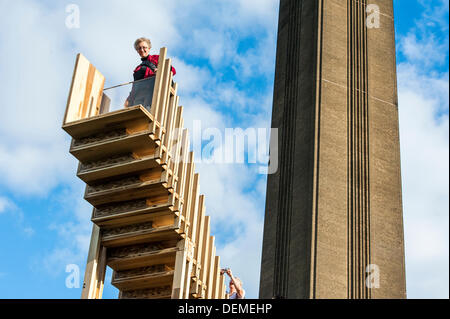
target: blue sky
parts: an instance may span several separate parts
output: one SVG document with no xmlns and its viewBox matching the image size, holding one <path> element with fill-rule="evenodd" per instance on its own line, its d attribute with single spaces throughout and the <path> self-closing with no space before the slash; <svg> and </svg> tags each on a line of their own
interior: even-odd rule
<svg viewBox="0 0 450 319">
<path fill-rule="evenodd" d="M 68 154 L 70 138 L 60 129 L 76 53 L 81 52 L 106 76 L 108 86 L 131 80 L 131 71 L 139 60 L 131 45 L 138 36 L 151 37 L 155 54 L 161 46 L 166 46 L 176 68 L 181 103 L 186 109 L 186 126 L 192 129 L 193 119 L 201 119 L 203 128 L 270 127 L 278 8 L 276 0 L 182 1 L 135 1 L 131 2 L 117 1 L 0 1 L 0 180 L 0 298 L 80 298 L 81 288 L 66 288 L 66 265 L 78 264 L 83 278 L 91 229 L 90 216 L 92 208 L 82 199 L 85 185 L 75 177 L 77 161 Z M 409 298 L 448 298 L 448 0 L 395 0 L 395 7 L 402 167 L 406 252 L 407 289 Z M 258 296 L 260 259 L 266 180 L 254 164 L 198 164 L 201 190 L 206 196 L 206 205 L 222 264 L 231 267 L 243 279 L 249 298 Z M 66 27 L 66 6 L 72 3 L 78 5 L 80 12 L 80 27 L 71 29 Z M 117 290 L 110 285 L 110 270 L 107 274 L 104 298 L 117 298 Z M 154 11 L 151 16 L 141 8 L 150 8 Z"/>
</svg>

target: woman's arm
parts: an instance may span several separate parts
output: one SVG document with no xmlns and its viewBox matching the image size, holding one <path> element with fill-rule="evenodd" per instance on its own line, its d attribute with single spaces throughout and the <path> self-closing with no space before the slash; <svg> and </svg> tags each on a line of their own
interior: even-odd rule
<svg viewBox="0 0 450 319">
<path fill-rule="evenodd" d="M 233 283 L 236 289 L 238 295 L 242 298 L 244 297 L 245 292 L 242 287 L 240 282 L 239 281 L 235 281 L 233 276 L 232 273 L 231 269 L 228 269 L 227 272 L 228 276 L 229 274 L 230 279 Z"/>
</svg>

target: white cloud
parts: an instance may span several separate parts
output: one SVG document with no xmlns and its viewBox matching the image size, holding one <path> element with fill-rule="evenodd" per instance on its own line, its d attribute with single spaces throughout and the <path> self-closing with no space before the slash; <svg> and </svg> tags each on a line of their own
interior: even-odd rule
<svg viewBox="0 0 450 319">
<path fill-rule="evenodd" d="M 407 37 L 402 37 L 400 41 L 400 48 L 410 62 L 421 62 L 428 66 L 432 65 L 437 62 L 440 63 L 444 63 L 446 58 L 445 47 L 448 45 L 445 43 L 441 43 L 432 35 L 421 40 L 416 37 L 418 36 L 414 33 L 410 33 Z"/>
<path fill-rule="evenodd" d="M 180 59 L 175 57 L 172 61 L 172 65 L 176 68 L 176 75 L 175 79 L 178 85 L 178 95 L 183 98 L 192 95 L 196 95 L 204 90 L 206 90 L 212 86 L 215 85 L 215 81 L 212 76 L 209 70 L 193 65 L 188 64 L 184 61 Z"/>
<path fill-rule="evenodd" d="M 449 27 L 448 23 L 449 1 L 447 0 L 439 0 L 435 1 L 419 0 L 420 4 L 424 7 L 423 18 L 416 22 L 417 27 L 422 31 L 427 32 L 428 27 L 438 27 L 443 33 L 448 32 Z"/>
<path fill-rule="evenodd" d="M 3 177 L 1 182 L 9 188 L 17 193 L 31 195 L 38 195 L 43 196 L 47 195 L 49 191 L 60 183 L 70 181 L 76 173 L 76 162 L 68 155 L 68 147 L 61 144 L 53 143 L 49 141 L 48 145 L 36 146 L 26 143 L 8 148 L 0 144 L 0 173 Z"/>
<path fill-rule="evenodd" d="M 405 236 L 407 292 L 409 298 L 448 298 L 449 294 L 448 278 L 449 260 L 449 233 L 448 226 L 449 198 L 449 124 L 448 109 L 449 87 L 448 72 L 433 71 L 448 55 L 448 49 L 432 35 L 425 37 L 425 40 L 418 41 L 414 32 L 400 40 L 400 50 L 409 59 L 398 66 L 400 132 L 402 169 Z M 421 27 L 421 20 L 417 23 Z"/>
<path fill-rule="evenodd" d="M 5 197 L 0 197 L 0 214 L 5 213 L 8 211 L 6 210 L 15 209 L 15 204 L 7 198 Z"/>
</svg>

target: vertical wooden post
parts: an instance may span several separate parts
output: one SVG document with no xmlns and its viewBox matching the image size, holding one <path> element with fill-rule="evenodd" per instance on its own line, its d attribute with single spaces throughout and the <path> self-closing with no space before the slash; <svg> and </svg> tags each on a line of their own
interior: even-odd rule
<svg viewBox="0 0 450 319">
<path fill-rule="evenodd" d="M 191 152 L 192 158 L 192 176 L 192 182 L 190 194 L 189 209 L 189 213 L 187 217 L 190 223 L 186 237 L 189 238 L 190 246 L 190 253 L 191 251 L 188 267 L 188 276 L 186 276 L 185 284 L 186 290 L 185 298 L 188 299 L 190 294 L 190 290 L 193 271 L 192 270 L 195 258 L 194 250 L 196 245 L 197 245 L 196 241 L 197 223 L 197 212 L 198 196 L 199 184 L 198 186 L 199 178 L 198 174 L 193 175 L 194 173 L 193 152 Z M 194 275 L 197 275 L 197 272 L 195 268 Z"/>
<path fill-rule="evenodd" d="M 99 258 L 101 242 L 101 238 L 100 229 L 97 225 L 93 224 L 90 245 L 84 279 L 81 298 L 84 299 L 91 299 L 95 298 L 95 293 L 97 286 L 97 280 L 98 272 L 97 270 L 99 262 Z"/>
<path fill-rule="evenodd" d="M 197 225 L 197 230 L 195 238 L 195 242 L 196 244 L 194 252 L 194 258 L 197 262 L 197 268 L 201 270 L 202 264 L 202 257 L 203 247 L 204 239 L 203 241 L 204 232 L 205 214 L 204 195 L 200 195 L 199 198 L 198 208 Z M 200 273 L 198 269 L 197 271 L 197 275 L 201 281 Z M 199 176 L 199 174 L 195 175 Z"/>
<path fill-rule="evenodd" d="M 219 290 L 219 299 L 224 299 L 225 297 L 226 290 L 225 285 L 225 275 L 221 275 L 220 277 Z M 219 270 L 220 272 L 220 269 Z"/>
<path fill-rule="evenodd" d="M 102 297 L 103 290 L 106 271 L 107 252 L 107 248 L 105 247 L 101 247 L 100 252 L 99 261 L 97 269 L 97 283 L 95 295 L 95 299 L 101 299 Z"/>
<path fill-rule="evenodd" d="M 158 70 L 156 73 L 155 85 L 153 95 L 151 109 L 150 113 L 154 116 L 155 120 L 153 123 L 153 132 L 156 132 L 156 120 L 159 120 L 158 117 L 161 97 L 162 91 L 164 71 L 165 59 L 166 59 L 167 49 L 164 47 L 160 49 L 160 53 L 158 63 Z"/>
<path fill-rule="evenodd" d="M 210 257 L 209 241 L 210 227 L 210 216 L 206 216 L 205 219 L 204 225 L 203 240 L 203 247 L 201 255 L 202 255 L 201 270 L 201 276 L 202 284 L 206 286 L 207 289 L 208 279 L 208 269 Z M 202 297 L 203 295 L 203 286 L 202 288 Z M 203 297 L 206 297 L 206 293 L 205 296 Z"/>
<path fill-rule="evenodd" d="M 176 254 L 174 274 L 172 289 L 172 294 L 171 299 L 179 299 L 183 298 L 184 282 L 184 278 L 186 274 L 186 267 L 185 269 L 186 262 L 186 258 L 187 240 L 185 239 L 180 240 L 177 245 L 178 250 Z"/>
<path fill-rule="evenodd" d="M 211 298 L 214 299 L 220 299 L 219 294 L 220 274 L 220 268 L 219 270 L 220 264 L 220 258 L 219 256 L 215 256 L 214 262 L 213 275 L 213 281 L 212 294 Z"/>
<path fill-rule="evenodd" d="M 189 258 L 188 258 L 186 266 L 186 270 L 184 288 L 184 294 L 183 298 L 185 299 L 189 299 L 190 294 L 190 290 L 191 284 L 190 286 L 192 275 L 193 258 L 194 254 L 193 255 L 194 248 L 194 244 L 186 235 L 186 240 L 188 241 L 187 254 Z"/>
<path fill-rule="evenodd" d="M 207 269 L 208 269 L 207 291 L 206 298 L 208 299 L 212 298 L 213 287 L 213 283 L 214 275 L 213 277 L 214 270 L 215 252 L 216 250 L 214 244 L 215 240 L 215 236 L 210 236 L 209 241 L 209 257 Z"/>
<path fill-rule="evenodd" d="M 171 59 L 166 59 L 163 64 L 158 63 L 165 66 L 161 70 L 163 73 L 163 77 L 161 85 L 162 85 L 160 101 L 160 105 L 159 105 L 157 118 L 160 123 L 161 127 L 159 131 L 159 139 L 162 139 L 162 133 L 164 125 L 166 121 L 167 107 L 168 101 L 170 97 L 170 85 L 172 85 L 168 82 L 172 80 L 170 68 L 171 63 Z M 157 71 L 160 71 L 159 66 Z"/>
</svg>

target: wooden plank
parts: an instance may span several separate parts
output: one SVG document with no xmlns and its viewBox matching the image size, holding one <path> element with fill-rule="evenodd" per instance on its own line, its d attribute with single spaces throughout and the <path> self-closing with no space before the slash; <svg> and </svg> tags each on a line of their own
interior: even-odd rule
<svg viewBox="0 0 450 319">
<path fill-rule="evenodd" d="M 177 107 L 176 112 L 174 128 L 175 132 L 171 132 L 172 139 L 168 141 L 170 145 L 169 150 L 171 160 L 171 165 L 170 167 L 174 173 L 174 178 L 177 179 L 173 181 L 171 186 L 176 190 L 178 188 L 178 184 L 180 180 L 179 174 L 178 173 L 180 157 L 180 150 L 182 139 L 182 128 L 179 126 L 181 125 L 183 108 L 181 107 Z"/>
<path fill-rule="evenodd" d="M 186 250 L 187 248 L 187 240 L 183 239 L 177 244 L 178 252 L 176 253 L 176 257 L 174 273 L 172 288 L 172 294 L 171 299 L 183 299 L 184 282 L 185 284 L 184 278 L 186 274 L 186 267 L 185 269 L 187 254 Z"/>
<path fill-rule="evenodd" d="M 184 288 L 184 294 L 183 298 L 185 299 L 189 299 L 190 293 L 190 283 L 192 278 L 193 260 L 194 245 L 195 245 L 190 239 L 186 237 L 188 243 L 187 252 L 187 259 L 186 270 Z"/>
<path fill-rule="evenodd" d="M 212 295 L 212 299 L 220 299 L 219 293 L 220 287 L 219 288 L 220 282 L 220 256 L 215 256 L 213 274 L 213 280 Z"/>
<path fill-rule="evenodd" d="M 165 144 L 167 147 L 169 155 L 169 157 L 175 160 L 176 160 L 178 142 L 182 135 L 180 133 L 180 127 L 183 109 L 178 106 L 176 106 L 173 111 L 174 111 L 173 117 L 173 121 L 170 127 L 170 130 L 166 136 L 166 140 Z"/>
<path fill-rule="evenodd" d="M 185 182 L 186 177 L 187 161 L 187 152 L 189 145 L 189 141 L 187 137 L 187 131 L 183 129 L 183 134 L 179 151 L 179 160 L 177 173 L 178 179 L 177 185 L 176 192 L 183 200 L 184 203 L 186 200 L 184 196 Z M 179 210 L 184 213 L 180 206 Z"/>
<path fill-rule="evenodd" d="M 160 49 L 160 51 L 158 63 L 158 70 L 156 73 L 155 85 L 153 93 L 151 109 L 150 108 L 150 113 L 154 115 L 155 117 L 155 122 L 157 121 L 159 122 L 157 118 L 159 110 L 160 101 L 162 92 L 162 84 L 164 72 L 164 62 L 166 58 L 167 53 L 167 49 L 164 47 Z M 154 131 L 156 131 L 156 126 L 154 126 Z"/>
<path fill-rule="evenodd" d="M 170 58 L 166 60 L 168 64 L 167 66 L 166 64 L 167 70 L 168 74 L 169 72 L 168 79 L 168 83 L 167 81 L 168 86 L 167 91 L 167 99 L 166 101 L 168 107 L 170 100 L 171 97 L 175 97 L 176 95 L 176 91 L 174 91 L 173 84 L 174 86 L 173 77 L 174 76 L 171 70 L 172 62 L 171 63 L 172 60 Z M 168 112 L 168 108 L 166 108 L 163 116 L 164 120 L 163 119 L 164 127 L 168 126 L 167 125 L 167 120 Z"/>
<path fill-rule="evenodd" d="M 144 178 L 145 174 L 140 174 L 139 178 L 135 177 L 133 179 L 129 178 L 118 181 L 111 182 L 100 187 L 87 186 L 86 189 L 84 198 L 92 205 L 98 208 L 101 205 L 143 198 L 154 196 L 171 195 L 167 187 L 167 175 L 160 173 L 160 175 L 149 178 Z"/>
<path fill-rule="evenodd" d="M 86 194 L 84 198 L 92 205 L 97 208 L 102 205 L 112 203 L 127 201 L 154 196 L 166 195 L 170 194 L 166 186 L 166 182 L 162 180 L 154 180 L 152 181 L 141 182 L 108 190 L 95 192 Z"/>
<path fill-rule="evenodd" d="M 103 92 L 102 96 L 101 101 L 100 107 L 99 114 L 104 114 L 109 112 L 110 110 L 111 99 Z"/>
<path fill-rule="evenodd" d="M 145 222 L 149 222 L 154 221 L 162 216 L 170 216 L 173 218 L 179 214 L 173 210 L 173 203 L 169 202 L 156 204 L 142 208 L 141 207 L 134 209 L 135 208 L 130 208 L 126 211 L 121 212 L 121 211 L 104 214 L 98 213 L 96 208 L 91 219 L 94 223 L 101 227 L 105 227 L 120 226 L 139 223 Z"/>
<path fill-rule="evenodd" d="M 134 212 L 130 214 L 126 213 L 111 217 L 107 219 L 105 218 L 99 222 L 95 219 L 92 219 L 92 221 L 101 227 L 118 227 L 142 223 L 152 222 L 157 223 L 162 221 L 160 220 L 168 220 L 169 218 L 173 221 L 180 215 L 176 212 L 174 212 L 169 208 L 163 206 L 165 205 L 159 205 L 162 207 L 157 207 L 155 211 L 150 208 L 144 213 L 137 214 L 133 214 Z M 160 209 L 165 208 L 162 210 Z"/>
<path fill-rule="evenodd" d="M 188 299 L 190 288 L 190 277 L 191 279 L 190 272 L 190 266 L 192 265 L 191 261 L 187 258 L 185 266 L 185 275 L 183 280 L 184 280 L 182 295 L 181 299 Z"/>
<path fill-rule="evenodd" d="M 76 60 L 67 102 L 63 125 L 77 120 L 99 114 L 103 88 L 105 80 L 104 76 L 80 53 L 77 56 Z"/>
<path fill-rule="evenodd" d="M 166 151 L 163 155 L 162 159 L 164 163 L 166 163 L 168 168 L 172 171 L 174 171 L 174 160 L 171 148 L 172 144 L 173 128 L 175 120 L 174 118 L 175 116 L 175 109 L 173 109 L 170 113 L 170 115 L 168 112 L 168 117 L 170 117 L 167 122 L 169 123 L 167 123 L 170 127 L 164 137 L 163 145 L 166 147 Z M 176 188 L 175 184 L 178 179 L 178 177 L 175 173 L 169 181 L 169 186 L 173 188 Z M 168 107 L 172 109 L 172 105 Z"/>
<path fill-rule="evenodd" d="M 91 143 L 87 145 L 81 145 L 70 148 L 70 153 L 79 160 L 84 163 L 107 158 L 116 155 L 130 153 L 137 153 L 147 151 L 144 153 L 152 153 L 158 146 L 155 140 L 151 136 L 151 131 L 145 131 L 134 134 L 95 143 Z"/>
<path fill-rule="evenodd" d="M 124 292 L 120 294 L 120 298 L 127 299 L 170 299 L 172 290 L 171 288 L 171 284 L 165 286 L 153 288 L 130 290 L 124 291 Z"/>
<path fill-rule="evenodd" d="M 82 292 L 81 299 L 93 299 L 96 288 L 97 276 L 97 267 L 99 262 L 99 258 L 101 243 L 100 228 L 94 224 L 92 230 L 89 250 L 85 272 L 84 280 L 82 288 Z"/>
<path fill-rule="evenodd" d="M 190 212 L 189 219 L 191 227 L 190 228 L 188 233 L 188 237 L 195 243 L 197 243 L 197 239 L 196 235 L 198 230 L 198 225 L 197 221 L 198 215 L 198 205 L 199 199 L 198 201 L 199 193 L 199 175 L 198 173 L 194 175 L 194 176 L 192 184 L 192 188 L 190 204 Z M 194 159 L 194 154 L 192 151 L 192 161 L 193 169 L 192 167 L 193 173 L 195 170 L 193 161 Z"/>
<path fill-rule="evenodd" d="M 225 285 L 225 275 L 220 275 L 219 290 L 219 299 L 225 299 L 226 288 Z"/>
<path fill-rule="evenodd" d="M 206 299 L 212 299 L 213 287 L 214 281 L 214 271 L 215 251 L 215 245 L 214 247 L 215 238 L 214 236 L 210 236 L 209 241 L 209 255 L 207 269 L 208 274 L 207 279 L 207 288 Z"/>
<path fill-rule="evenodd" d="M 153 168 L 160 166 L 160 159 L 153 154 L 143 158 L 137 158 L 133 160 L 122 163 L 115 164 L 102 166 L 98 168 L 94 167 L 90 169 L 83 169 L 81 165 L 78 171 L 77 176 L 87 184 L 91 184 L 96 181 L 112 177 L 133 173 L 137 173 Z"/>
<path fill-rule="evenodd" d="M 91 89 L 86 91 L 85 99 L 86 111 L 83 115 L 83 117 L 91 117 L 99 114 L 100 112 L 101 100 L 103 95 L 103 91 L 105 80 L 104 76 L 91 64 L 91 68 L 94 74 L 93 78 L 88 77 L 88 83 Z"/>
<path fill-rule="evenodd" d="M 174 270 L 168 270 L 163 272 L 153 273 L 138 275 L 132 277 L 126 278 L 117 278 L 113 277 L 112 285 L 121 290 L 125 291 L 130 290 L 143 289 L 163 286 L 171 283 L 174 276 Z M 115 272 L 116 277 L 119 272 Z"/>
<path fill-rule="evenodd" d="M 174 87 L 175 95 L 169 94 L 167 105 L 166 112 L 164 116 L 165 120 L 162 127 L 166 128 L 166 134 L 164 138 L 164 145 L 169 145 L 169 143 L 168 143 L 171 139 L 171 134 L 173 126 L 175 119 L 176 109 L 178 105 L 178 98 L 176 95 L 178 88 L 178 86 L 175 82 Z M 169 83 L 173 82 L 172 81 L 172 73 L 169 80 Z"/>
<path fill-rule="evenodd" d="M 174 264 L 175 262 L 176 252 L 178 251 L 177 247 L 171 247 L 158 250 L 130 253 L 125 257 L 110 257 L 107 262 L 108 266 L 116 271 L 120 271 L 129 269 L 138 268 L 155 265 L 162 264 Z M 129 246 L 125 247 L 128 248 Z"/>
<path fill-rule="evenodd" d="M 190 152 L 188 155 L 187 162 L 185 183 L 185 188 L 183 197 L 185 200 L 185 204 L 183 207 L 183 211 L 182 213 L 186 221 L 190 221 L 190 216 L 192 207 L 191 206 L 192 198 L 192 194 L 194 175 L 194 171 L 195 167 L 193 161 L 194 152 Z M 189 230 L 190 229 L 186 228 L 182 231 L 188 235 L 189 234 Z"/>
<path fill-rule="evenodd" d="M 177 96 L 176 104 L 176 108 L 175 121 L 173 129 L 175 130 L 173 133 L 174 136 L 173 139 L 169 140 L 169 152 L 171 152 L 171 157 L 175 157 L 178 150 L 179 145 L 181 141 L 183 128 L 183 108 L 182 106 L 178 106 L 178 98 Z"/>
<path fill-rule="evenodd" d="M 167 120 L 169 109 L 170 98 L 176 95 L 172 95 L 173 91 L 172 85 L 173 81 L 173 74 L 171 71 L 171 66 L 172 64 L 171 59 L 166 59 L 168 65 L 166 65 L 167 70 L 165 71 L 169 73 L 168 78 L 167 87 L 166 106 L 162 115 L 164 124 L 162 125 L 165 129 L 167 126 Z"/>
<path fill-rule="evenodd" d="M 201 256 L 201 268 L 200 272 L 201 280 L 203 284 L 207 284 L 208 276 L 208 268 L 210 257 L 209 241 L 210 231 L 210 216 L 205 216 L 204 229 L 203 236 L 203 240 Z"/>
<path fill-rule="evenodd" d="M 135 106 L 123 109 L 122 109 L 104 114 L 100 114 L 89 118 L 82 119 L 68 123 L 62 126 L 65 131 L 74 138 L 77 139 L 96 134 L 108 130 L 118 129 L 127 127 L 127 123 L 137 120 L 147 120 L 149 124 L 154 122 L 154 117 L 143 106 Z"/>
<path fill-rule="evenodd" d="M 196 236 L 197 230 L 198 201 L 198 197 L 199 185 L 198 187 L 199 179 L 199 175 L 195 174 L 194 176 L 191 195 L 192 198 L 190 202 L 190 226 L 188 230 L 188 237 L 193 244 L 192 251 L 192 256 L 191 261 L 189 267 L 189 272 L 191 275 L 188 282 L 190 282 L 193 278 L 197 279 L 199 275 L 198 272 L 197 260 L 195 259 L 195 255 L 196 247 L 198 244 Z M 189 298 L 190 293 L 197 292 L 197 288 L 193 291 L 187 291 L 185 298 Z"/>
<path fill-rule="evenodd" d="M 155 110 L 155 118 L 161 125 L 163 124 L 163 120 L 162 115 L 164 112 L 165 102 L 167 101 L 168 89 L 168 84 L 167 61 L 166 54 L 167 50 L 165 50 L 166 52 L 165 51 L 164 57 L 160 54 L 159 60 L 158 63 L 158 69 L 157 73 L 161 74 L 160 88 L 158 105 L 156 109 Z"/>
<path fill-rule="evenodd" d="M 195 238 L 195 242 L 196 244 L 194 252 L 194 259 L 198 261 L 197 266 L 198 264 L 199 271 L 202 266 L 201 259 L 202 261 L 202 256 L 204 240 L 205 224 L 205 212 L 204 195 L 200 195 L 198 201 L 197 225 L 197 230 Z"/>
<path fill-rule="evenodd" d="M 177 227 L 173 226 L 165 226 L 167 227 L 152 228 L 136 231 L 132 231 L 120 234 L 106 236 L 106 235 L 102 237 L 102 245 L 106 247 L 115 247 L 145 243 L 149 243 L 153 242 L 169 240 L 180 240 L 181 236 L 177 232 Z"/>
<path fill-rule="evenodd" d="M 160 104 L 158 110 L 158 114 L 157 119 L 161 124 L 162 127 L 165 127 L 166 118 L 168 103 L 170 97 L 169 84 L 169 80 L 171 79 L 170 75 L 170 71 L 171 59 L 166 59 L 163 61 L 164 65 L 164 69 L 162 70 L 163 74 L 161 93 Z M 158 138 L 162 139 L 161 130 Z M 158 67 L 158 72 L 160 71 Z"/>
<path fill-rule="evenodd" d="M 97 284 L 95 294 L 95 299 L 101 299 L 102 297 L 103 290 L 106 271 L 107 248 L 105 247 L 101 247 L 100 251 L 99 262 L 97 269 Z"/>
<path fill-rule="evenodd" d="M 163 145 L 166 145 L 168 150 L 167 154 L 171 157 L 171 152 L 172 142 L 175 124 L 177 113 L 177 107 L 178 97 L 176 96 L 171 96 L 169 100 L 168 110 L 166 118 L 167 120 L 165 124 L 166 132 L 165 139 L 164 137 Z M 175 84 L 175 90 L 177 90 L 177 84 Z"/>
</svg>

